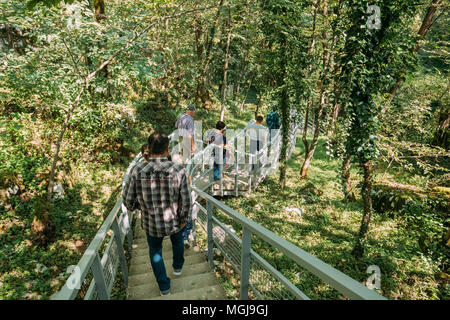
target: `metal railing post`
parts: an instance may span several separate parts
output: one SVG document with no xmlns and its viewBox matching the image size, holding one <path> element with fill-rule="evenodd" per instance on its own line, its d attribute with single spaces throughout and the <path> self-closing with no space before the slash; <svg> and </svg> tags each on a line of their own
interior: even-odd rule
<svg viewBox="0 0 450 320">
<path fill-rule="evenodd" d="M 204 154 L 203 149 L 201 153 L 202 168 L 202 172 L 204 172 L 205 165 L 204 164 Z"/>
<path fill-rule="evenodd" d="M 213 247 L 214 249 L 213 235 L 213 231 L 212 222 L 213 224 L 212 214 L 213 208 L 212 210 L 212 205 L 211 201 L 207 201 L 207 224 L 208 244 L 208 258 L 211 270 L 214 270 L 214 254 Z"/>
<path fill-rule="evenodd" d="M 223 177 L 224 171 L 223 173 L 224 167 L 224 162 L 223 158 L 224 152 L 224 148 L 222 147 L 221 146 L 220 151 L 219 165 L 219 169 L 220 187 L 220 194 L 223 198 Z"/>
<path fill-rule="evenodd" d="M 238 181 L 239 183 L 238 174 L 238 152 L 237 148 L 238 142 L 237 144 L 238 137 L 235 137 L 234 143 L 234 147 L 235 153 L 234 151 L 235 157 L 235 178 L 234 189 L 235 195 L 237 198 L 238 194 Z"/>
<path fill-rule="evenodd" d="M 119 226 L 116 218 L 114 220 L 112 224 L 112 228 L 114 232 L 114 236 L 116 243 L 120 262 L 122 270 L 123 279 L 125 286 L 128 286 L 128 268 L 126 258 L 124 253 L 124 249 L 122 243 L 121 235 Z"/>
<path fill-rule="evenodd" d="M 128 213 L 126 213 L 126 217 L 128 225 L 127 237 L 128 245 L 128 249 L 131 255 L 132 250 L 133 236 L 133 232 L 132 227 L 130 221 L 131 220 L 132 222 L 132 216 L 130 220 Z"/>
<path fill-rule="evenodd" d="M 241 264 L 241 273 L 240 296 L 240 300 L 248 300 L 249 281 L 250 271 L 250 266 L 251 252 L 250 254 L 251 246 L 251 231 L 244 226 L 243 231 L 242 241 Z"/>
<path fill-rule="evenodd" d="M 214 178 L 214 160 L 213 158 L 213 162 L 212 167 L 210 163 L 210 172 L 209 177 L 210 175 L 210 181 L 209 181 L 211 185 L 210 186 L 210 193 L 213 197 L 214 193 L 214 183 L 215 185 Z"/>
<path fill-rule="evenodd" d="M 100 300 L 109 300 L 108 291 L 107 293 L 106 283 L 100 258 L 98 252 L 97 252 L 92 265 L 92 270 L 96 287 Z"/>
<path fill-rule="evenodd" d="M 132 214 L 131 212 L 129 213 L 125 206 L 122 203 L 121 207 L 122 209 L 123 221 L 124 225 L 127 231 L 126 232 L 126 236 L 128 248 L 128 250 L 131 254 L 132 251 L 133 233 L 130 221 L 132 221 Z"/>
<path fill-rule="evenodd" d="M 254 159 L 253 155 L 249 153 L 248 155 L 249 159 L 249 163 L 248 184 L 248 193 L 251 193 L 252 185 L 253 182 L 252 177 L 253 173 L 253 169 L 254 163 L 253 165 Z"/>
<path fill-rule="evenodd" d="M 258 183 L 258 177 L 260 166 L 261 151 L 262 149 L 258 150 L 257 149 L 255 156 L 255 164 L 253 172 L 254 177 L 254 181 L 255 189 Z"/>
<path fill-rule="evenodd" d="M 247 130 L 245 130 L 244 133 L 244 146 L 243 150 L 244 156 L 244 163 L 248 162 L 247 161 L 246 159 L 247 157 Z M 250 161 L 250 157 L 248 157 L 248 161 L 249 163 Z"/>
</svg>

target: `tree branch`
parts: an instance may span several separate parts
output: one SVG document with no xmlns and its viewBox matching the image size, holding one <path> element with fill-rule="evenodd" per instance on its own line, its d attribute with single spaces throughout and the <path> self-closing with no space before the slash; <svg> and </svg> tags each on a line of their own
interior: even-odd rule
<svg viewBox="0 0 450 320">
<path fill-rule="evenodd" d="M 52 162 L 51 170 L 49 176 L 49 183 L 47 189 L 48 192 L 47 199 L 50 203 L 52 194 L 57 163 L 59 159 L 59 154 L 63 138 L 74 110 L 78 105 L 90 81 L 102 70 L 108 65 L 111 64 L 114 59 L 133 44 L 141 36 L 149 32 L 152 27 L 156 24 L 167 19 L 176 18 L 196 11 L 209 10 L 207 9 L 217 8 L 217 6 L 210 6 L 212 7 L 207 7 L 183 11 L 176 14 L 165 16 L 156 20 L 151 23 L 139 33 L 137 33 L 120 48 L 117 50 L 95 70 L 86 76 L 84 80 L 84 83 L 78 94 L 68 110 L 63 126 L 58 136 L 55 153 Z"/>
</svg>

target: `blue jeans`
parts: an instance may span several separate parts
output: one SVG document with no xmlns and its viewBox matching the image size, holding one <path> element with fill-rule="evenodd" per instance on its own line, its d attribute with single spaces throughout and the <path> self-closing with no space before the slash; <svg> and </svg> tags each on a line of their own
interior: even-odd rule
<svg viewBox="0 0 450 320">
<path fill-rule="evenodd" d="M 163 259 L 162 254 L 162 242 L 164 237 L 161 238 L 153 237 L 146 233 L 149 248 L 150 260 L 153 271 L 159 287 L 160 291 L 166 291 L 170 289 L 170 278 L 167 277 L 166 270 Z M 186 229 L 184 228 L 176 233 L 171 235 L 170 238 L 172 243 L 173 259 L 173 263 L 172 265 L 173 269 L 178 270 L 182 269 L 184 262 L 184 254 L 183 233 Z"/>
<path fill-rule="evenodd" d="M 220 180 L 220 176 L 219 178 L 220 172 L 220 164 L 217 164 L 215 161 L 214 163 L 213 169 L 214 171 L 214 179 L 215 181 Z M 226 163 L 226 152 L 224 152 L 223 155 L 223 165 L 227 164 Z"/>
<path fill-rule="evenodd" d="M 183 233 L 183 240 L 188 240 L 188 237 L 191 232 L 193 229 L 193 221 L 191 220 L 189 220 L 186 225 Z"/>
</svg>

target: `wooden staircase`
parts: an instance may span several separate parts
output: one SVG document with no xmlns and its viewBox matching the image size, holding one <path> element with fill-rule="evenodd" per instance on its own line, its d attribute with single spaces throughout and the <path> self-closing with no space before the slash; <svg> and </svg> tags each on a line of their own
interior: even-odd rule
<svg viewBox="0 0 450 320">
<path fill-rule="evenodd" d="M 128 281 L 128 299 L 135 300 L 219 300 L 226 299 L 225 290 L 219 282 L 214 272 L 211 271 L 205 255 L 197 246 L 185 250 L 184 256 L 185 262 L 180 276 L 173 275 L 172 260 L 172 248 L 170 238 L 166 237 L 163 242 L 163 249 L 162 253 L 166 269 L 167 275 L 171 280 L 171 294 L 162 297 L 150 263 L 149 252 L 145 232 L 141 227 L 139 217 L 136 226 L 135 238 L 133 242 L 133 249 Z"/>
</svg>

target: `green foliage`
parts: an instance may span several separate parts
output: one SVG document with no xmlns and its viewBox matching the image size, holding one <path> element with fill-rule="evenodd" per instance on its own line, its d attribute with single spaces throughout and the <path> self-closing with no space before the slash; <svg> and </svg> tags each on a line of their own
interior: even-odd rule
<svg viewBox="0 0 450 320">
<path fill-rule="evenodd" d="M 440 259 L 444 259 L 443 252 L 447 253 L 446 261 L 449 257 L 449 248 L 445 246 L 443 239 L 446 231 L 445 224 L 450 222 L 450 221 L 446 214 L 439 210 L 439 205 L 436 205 L 436 199 L 427 199 L 424 201 L 410 201 L 403 209 L 405 213 L 405 219 L 404 223 L 408 224 L 413 233 L 412 236 L 417 240 L 421 250 L 425 252 L 430 251 L 432 255 L 440 255 Z M 446 260 L 442 260 L 443 263 Z"/>
<path fill-rule="evenodd" d="M 29 0 L 27 3 L 27 8 L 29 9 L 33 9 L 39 4 L 43 4 L 47 6 L 54 6 L 60 4 L 60 3 L 71 4 L 75 2 L 75 0 Z"/>
<path fill-rule="evenodd" d="M 442 243 L 442 225 L 448 217 L 427 201 L 422 204 L 414 203 L 403 213 L 393 216 L 374 215 L 366 246 L 367 254 L 360 259 L 355 259 L 351 253 L 355 235 L 359 227 L 361 219 L 361 202 L 359 196 L 357 202 L 349 203 L 342 202 L 342 193 L 339 187 L 339 177 L 336 173 L 340 166 L 339 160 L 327 158 L 322 137 L 311 169 L 311 178 L 307 181 L 298 179 L 298 171 L 301 164 L 293 159 L 303 151 L 303 144 L 298 140 L 294 156 L 288 163 L 287 178 L 287 187 L 283 191 L 279 188 L 274 176 L 265 181 L 248 197 L 231 198 L 226 200 L 227 204 L 242 214 L 343 272 L 361 283 L 368 279 L 367 266 L 378 265 L 381 271 L 381 294 L 390 299 L 412 300 L 419 299 L 432 300 L 448 298 L 448 287 L 443 279 L 441 285 L 441 272 L 448 272 L 449 250 Z M 318 279 L 262 240 L 254 236 L 251 248 L 263 257 L 307 295 L 313 299 L 343 299 L 342 295 L 326 286 Z M 306 190 L 311 189 L 311 185 L 319 186 L 324 192 L 316 202 L 309 202 Z M 226 275 L 228 268 L 222 268 L 221 275 L 227 283 L 227 293 L 232 296 L 235 288 L 228 286 L 233 277 Z M 218 215 L 220 221 L 231 224 L 239 236 L 241 231 L 240 226 L 235 224 L 227 216 Z M 284 208 L 300 208 L 305 211 L 301 216 L 290 214 Z M 424 252 L 421 248 L 421 236 L 427 246 Z"/>
<path fill-rule="evenodd" d="M 386 275 L 384 289 L 389 297 L 424 298 L 433 299 L 447 295 L 431 280 L 440 269 L 446 271 L 446 249 L 439 242 L 439 236 L 449 223 L 442 210 L 430 202 L 409 201 L 402 211 L 391 216 L 374 215 L 374 226 L 390 232 L 374 231 L 367 243 L 368 255 L 358 262 L 351 257 L 350 249 L 360 218 L 361 203 L 343 204 L 341 192 L 335 188 L 339 183 L 339 164 L 331 155 L 341 156 L 348 150 L 356 161 L 377 160 L 376 174 L 429 187 L 448 184 L 448 79 L 447 31 L 448 13 L 444 12 L 434 24 L 418 56 L 414 52 L 419 14 L 427 4 L 418 5 L 411 0 L 375 0 L 328 1 L 328 17 L 321 13 L 323 1 L 272 0 L 258 1 L 231 0 L 221 9 L 202 10 L 159 22 L 120 54 L 92 80 L 69 120 L 57 167 L 57 181 L 62 183 L 66 193 L 65 198 L 53 200 L 52 213 L 58 239 L 47 248 L 37 248 L 28 242 L 33 214 L 40 211 L 38 203 L 45 190 L 55 143 L 68 111 L 87 75 L 156 19 L 171 14 L 178 4 L 184 4 L 176 13 L 194 8 L 195 1 L 106 1 L 106 18 L 97 23 L 91 1 L 54 0 L 4 1 L 0 2 L 0 152 L 0 245 L 7 250 L 0 250 L 0 297 L 16 300 L 31 292 L 42 293 L 40 298 L 46 298 L 59 287 L 51 284 L 67 265 L 75 263 L 83 251 L 73 251 L 73 243 L 81 239 L 87 245 L 101 221 L 106 209 L 115 199 L 115 188 L 131 155 L 137 151 L 151 130 L 171 131 L 175 120 L 187 103 L 195 99 L 208 47 L 212 57 L 206 71 L 206 86 L 211 95 L 211 108 L 197 111 L 197 116 L 204 121 L 205 130 L 216 122 L 224 59 L 229 5 L 233 8 L 233 25 L 230 50 L 228 78 L 234 89 L 227 102 L 226 122 L 229 127 L 240 127 L 253 116 L 256 104 L 263 115 L 269 107 L 282 112 L 284 128 L 288 127 L 294 109 L 300 114 L 318 101 L 318 83 L 323 83 L 325 95 L 323 128 L 330 128 L 327 122 L 334 107 L 339 104 L 340 112 L 326 151 L 321 138 L 309 183 L 297 181 L 288 169 L 287 190 L 281 191 L 273 178 L 266 182 L 253 199 L 235 199 L 239 208 L 253 207 L 262 200 L 263 209 L 244 212 L 270 227 L 275 226 L 289 239 L 361 281 L 365 280 L 367 264 L 378 264 Z M 319 281 L 259 243 L 262 254 L 315 297 L 340 298 L 334 291 L 322 288 Z M 381 30 L 369 30 L 366 26 L 368 4 L 381 7 Z M 287 205 L 307 207 L 302 222 L 277 213 Z M 389 91 L 400 76 L 405 80 L 386 113 L 380 113 Z M 41 273 L 33 271 L 37 261 L 49 265 L 58 260 L 56 268 Z M 219 1 L 208 0 L 199 2 L 199 7 L 216 6 Z M 323 59 L 327 52 L 331 61 L 327 73 Z M 293 159 L 290 163 L 294 172 L 300 169 Z M 218 27 L 211 32 L 218 11 Z M 264 203 L 267 193 L 271 195 L 271 203 Z M 236 283 L 226 277 L 230 288 Z"/>
<path fill-rule="evenodd" d="M 412 65 L 414 60 L 412 50 L 415 43 L 415 38 L 409 29 L 404 27 L 410 21 L 415 9 L 411 1 L 381 1 L 375 4 L 381 6 L 381 26 L 379 30 L 366 27 L 368 1 L 355 0 L 349 4 L 352 9 L 348 11 L 347 19 L 342 22 L 346 27 L 347 39 L 340 58 L 343 66 L 343 76 L 341 80 L 348 84 L 342 98 L 348 108 L 351 121 L 349 132 L 350 134 L 346 144 L 349 152 L 359 158 L 361 162 L 378 159 L 379 151 L 376 146 L 377 134 L 380 128 L 379 117 L 381 105 L 375 103 L 373 98 L 386 91 L 393 85 L 396 77 L 401 70 Z"/>
</svg>

